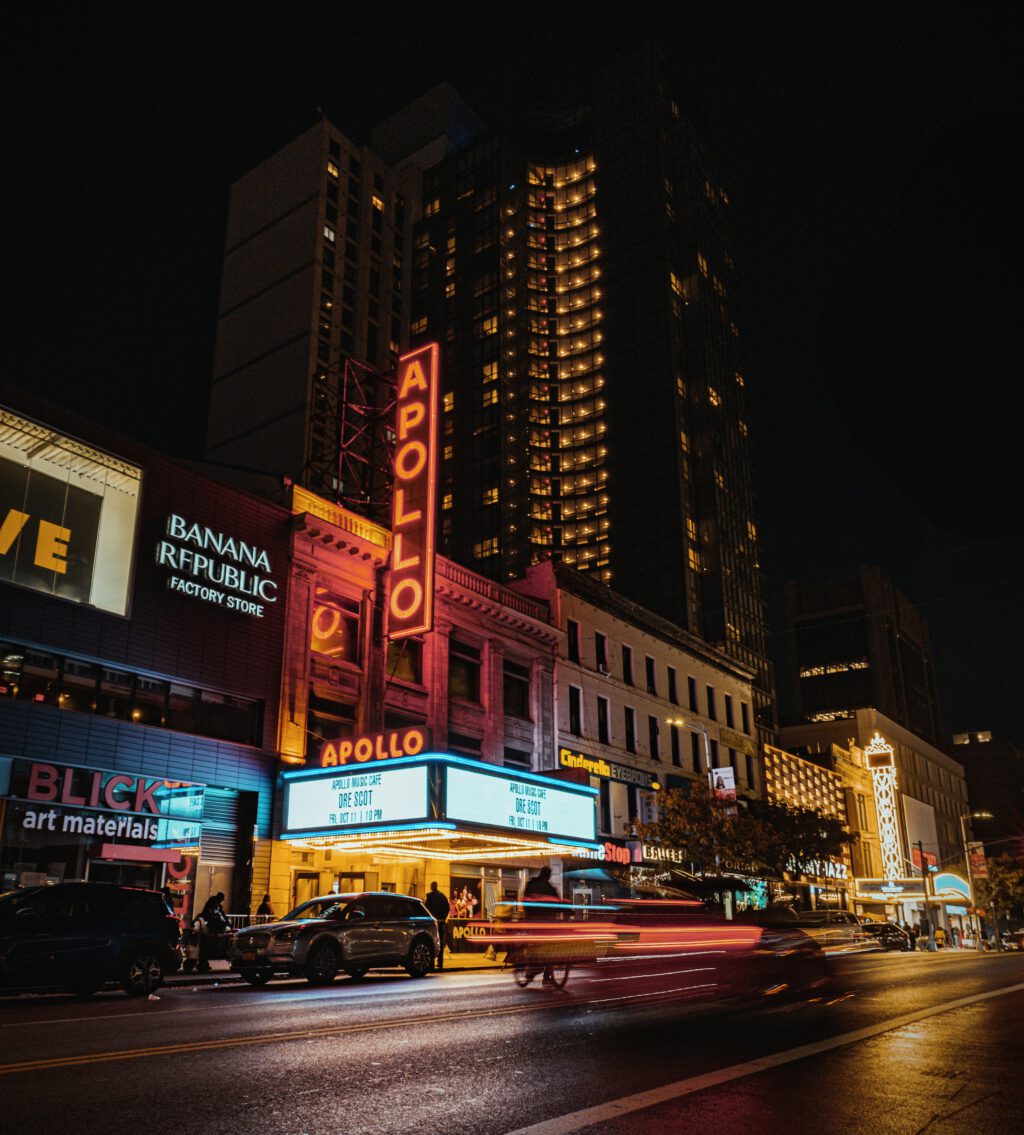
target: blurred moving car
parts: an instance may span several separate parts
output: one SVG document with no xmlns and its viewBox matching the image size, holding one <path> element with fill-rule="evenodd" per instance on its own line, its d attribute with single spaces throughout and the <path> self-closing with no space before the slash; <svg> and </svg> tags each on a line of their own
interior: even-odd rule
<svg viewBox="0 0 1024 1135">
<path fill-rule="evenodd" d="M 879 949 L 886 951 L 909 951 L 911 947 L 910 935 L 894 922 L 867 922 L 863 923 L 863 929 L 874 941 Z"/>
<path fill-rule="evenodd" d="M 572 995 L 617 1001 L 657 1000 L 752 1005 L 807 1003 L 832 999 L 838 991 L 827 971 L 821 948 L 801 930 L 757 925 L 751 921 L 728 920 L 696 899 L 617 899 L 595 907 L 572 907 L 565 903 L 559 916 L 540 919 L 522 903 L 518 910 L 505 910 L 479 941 L 505 949 L 518 984 L 528 985 L 532 977 L 547 970 L 546 984 L 553 989 L 566 988 Z"/>
<path fill-rule="evenodd" d="M 263 985 L 276 975 L 303 976 L 312 984 L 329 985 L 341 970 L 354 979 L 361 979 L 369 969 L 402 967 L 412 977 L 421 978 L 432 970 L 440 947 L 437 924 L 420 899 L 400 894 L 371 892 L 327 895 L 304 902 L 278 922 L 242 929 L 234 937 L 231 955 L 232 969 L 251 985 Z"/>
<path fill-rule="evenodd" d="M 174 972 L 181 964 L 179 923 L 160 892 L 105 883 L 72 882 L 48 886 L 35 886 L 0 895 L 0 988 L 65 989 L 78 995 L 91 995 L 109 982 L 118 982 L 129 995 L 147 995 L 160 985 L 165 974 Z"/>
<path fill-rule="evenodd" d="M 765 910 L 752 912 L 752 919 L 759 925 L 799 930 L 817 942 L 826 954 L 857 952 L 877 949 L 877 945 L 857 916 L 849 911 L 832 909 L 797 911 L 789 907 L 770 907 Z"/>
</svg>

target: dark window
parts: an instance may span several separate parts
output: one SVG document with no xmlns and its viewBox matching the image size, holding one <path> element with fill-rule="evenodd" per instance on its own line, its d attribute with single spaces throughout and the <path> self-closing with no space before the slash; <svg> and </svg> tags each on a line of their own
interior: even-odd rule
<svg viewBox="0 0 1024 1135">
<path fill-rule="evenodd" d="M 415 639 L 406 638 L 396 642 L 388 642 L 386 681 L 396 679 L 420 685 L 422 681 L 422 642 Z"/>
<path fill-rule="evenodd" d="M 624 645 L 622 647 L 622 676 L 625 683 L 631 685 L 633 684 L 633 656 L 631 647 Z"/>
<path fill-rule="evenodd" d="M 677 674 L 675 668 L 668 666 L 668 698 L 671 703 L 678 705 Z"/>
<path fill-rule="evenodd" d="M 504 663 L 504 710 L 506 714 L 530 720 L 530 668 L 526 666 L 507 660 Z"/>
<path fill-rule="evenodd" d="M 726 723 L 728 727 L 734 727 L 734 717 L 733 700 L 730 694 L 724 694 L 724 700 Z"/>
<path fill-rule="evenodd" d="M 448 741 L 448 750 L 452 753 L 480 759 L 482 751 L 482 742 L 481 738 L 468 736 L 449 732 Z"/>
<path fill-rule="evenodd" d="M 599 783 L 599 807 L 600 811 L 599 826 L 599 830 L 606 833 L 612 832 L 610 793 L 610 785 L 608 780 L 602 778 Z"/>
<path fill-rule="evenodd" d="M 710 740 L 710 764 L 712 768 L 718 767 L 719 761 L 719 748 L 717 740 Z"/>
<path fill-rule="evenodd" d="M 671 754 L 672 764 L 678 768 L 681 764 L 681 757 L 679 727 L 674 724 L 670 726 Z"/>
<path fill-rule="evenodd" d="M 531 769 L 531 758 L 529 752 L 507 747 L 504 748 L 504 766 L 525 770 Z"/>
<path fill-rule="evenodd" d="M 653 759 L 660 760 L 659 725 L 657 717 L 649 714 L 648 718 L 650 755 Z"/>
<path fill-rule="evenodd" d="M 575 621 L 571 619 L 567 621 L 567 641 L 568 659 L 579 664 L 580 658 L 580 640 L 579 633 L 580 629 L 579 624 Z"/>
<path fill-rule="evenodd" d="M 715 689 L 710 685 L 706 687 L 707 711 L 708 717 L 712 720 L 717 720 L 717 715 L 715 695 Z"/>
<path fill-rule="evenodd" d="M 702 771 L 702 764 L 701 751 L 702 735 L 696 732 L 690 732 L 691 746 L 691 759 L 693 771 L 699 775 Z"/>
<path fill-rule="evenodd" d="M 452 638 L 450 642 L 449 667 L 449 695 L 473 702 L 480 702 L 480 650 Z"/>
<path fill-rule="evenodd" d="M 695 678 L 687 676 L 688 700 L 688 704 L 690 709 L 695 712 L 698 712 L 697 695 L 697 684 Z"/>
<path fill-rule="evenodd" d="M 356 709 L 354 705 L 327 697 L 321 696 L 310 690 L 307 720 L 306 749 L 308 755 L 316 753 L 324 741 L 353 737 L 355 730 Z"/>
<path fill-rule="evenodd" d="M 599 632 L 595 632 L 595 665 L 598 670 L 604 672 L 608 672 L 607 651 L 606 636 Z"/>
<path fill-rule="evenodd" d="M 578 736 L 582 734 L 581 721 L 581 690 L 577 687 L 573 686 L 569 686 L 569 732 Z"/>
<path fill-rule="evenodd" d="M 625 743 L 626 750 L 632 753 L 636 753 L 635 711 L 632 707 L 624 707 Z"/>
<path fill-rule="evenodd" d="M 645 660 L 646 672 L 647 691 L 652 694 L 657 695 L 657 688 L 655 666 L 655 659 L 647 655 Z"/>
<path fill-rule="evenodd" d="M 740 703 L 741 715 L 742 729 L 745 734 L 750 734 L 749 712 L 747 703 Z"/>
<path fill-rule="evenodd" d="M 598 740 L 602 743 L 607 744 L 610 742 L 609 719 L 609 702 L 607 698 L 601 697 L 597 697 L 597 712 Z"/>
<path fill-rule="evenodd" d="M 745 755 L 746 777 L 748 786 L 752 789 L 756 789 L 754 766 L 753 758 L 749 755 Z M 858 797 L 858 804 L 862 799 Z"/>
</svg>

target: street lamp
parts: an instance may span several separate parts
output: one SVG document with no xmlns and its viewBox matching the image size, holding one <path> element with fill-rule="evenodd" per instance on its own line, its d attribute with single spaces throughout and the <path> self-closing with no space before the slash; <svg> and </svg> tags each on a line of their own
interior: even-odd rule
<svg viewBox="0 0 1024 1135">
<path fill-rule="evenodd" d="M 682 726 L 690 729 L 702 735 L 704 739 L 704 744 L 706 772 L 710 772 L 711 768 L 711 762 L 709 736 L 707 727 L 695 724 L 684 718 L 668 718 L 665 723 L 671 726 Z"/>
<path fill-rule="evenodd" d="M 977 906 L 974 891 L 973 876 L 970 852 L 967 839 L 966 823 L 967 819 L 993 819 L 992 813 L 986 811 L 972 812 L 960 815 L 960 823 L 967 870 L 971 906 L 974 910 L 974 916 L 976 927 L 976 949 L 980 952 L 983 948 L 980 918 L 977 913 Z M 997 947 L 999 944 L 999 935 L 998 924 L 996 924 L 996 937 Z"/>
</svg>

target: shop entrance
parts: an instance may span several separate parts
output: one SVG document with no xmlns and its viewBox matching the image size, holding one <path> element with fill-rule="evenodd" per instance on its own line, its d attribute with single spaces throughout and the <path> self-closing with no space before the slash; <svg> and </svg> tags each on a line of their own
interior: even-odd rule
<svg viewBox="0 0 1024 1135">
<path fill-rule="evenodd" d="M 94 882 L 111 883 L 120 885 L 150 889 L 160 889 L 163 882 L 164 863 L 136 863 L 125 861 L 93 860 L 88 862 L 86 870 L 87 880 Z"/>
</svg>

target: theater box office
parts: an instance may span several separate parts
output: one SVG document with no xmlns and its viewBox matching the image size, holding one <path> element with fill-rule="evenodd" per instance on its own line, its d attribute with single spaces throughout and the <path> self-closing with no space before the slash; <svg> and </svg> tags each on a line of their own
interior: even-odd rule
<svg viewBox="0 0 1024 1135">
<path fill-rule="evenodd" d="M 214 889 L 225 892 L 227 909 L 245 914 L 267 871 L 276 765 L 276 734 L 290 532 L 286 510 L 229 487 L 17 389 L 0 388 L 0 886 L 87 878 L 158 887 L 170 885 L 183 920 Z"/>
<path fill-rule="evenodd" d="M 479 914 L 490 915 L 496 902 L 516 897 L 526 875 L 543 864 L 596 851 L 596 789 L 447 754 L 429 753 L 339 767 L 283 772 L 282 839 L 300 848 L 329 849 L 340 873 L 337 886 L 343 890 L 345 877 L 371 875 L 373 887 L 423 896 L 433 880 L 445 891 L 460 885 Z"/>
</svg>

